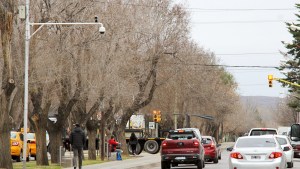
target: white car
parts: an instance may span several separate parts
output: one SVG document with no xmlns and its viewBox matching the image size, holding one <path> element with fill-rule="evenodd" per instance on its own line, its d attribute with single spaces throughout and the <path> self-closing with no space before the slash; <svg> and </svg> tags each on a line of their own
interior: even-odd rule
<svg viewBox="0 0 300 169">
<path fill-rule="evenodd" d="M 288 148 L 284 146 L 284 151 L 276 139 L 274 135 L 262 135 L 260 136 L 249 136 L 239 137 L 235 144 L 232 148 L 229 148 L 226 150 L 231 151 L 229 159 L 229 169 L 257 169 L 286 169 L 286 156 L 284 152 Z"/>
<path fill-rule="evenodd" d="M 253 128 L 249 131 L 248 136 L 252 136 L 265 135 L 277 135 L 278 133 L 277 129 L 275 128 Z"/>
<path fill-rule="evenodd" d="M 276 138 L 280 145 L 281 145 L 282 149 L 284 149 L 284 147 L 289 147 L 289 150 L 285 151 L 284 152 L 286 156 L 287 162 L 287 168 L 293 168 L 293 164 L 294 152 L 293 148 L 291 144 L 291 142 L 289 138 L 290 137 L 288 137 L 284 135 L 277 135 Z"/>
</svg>

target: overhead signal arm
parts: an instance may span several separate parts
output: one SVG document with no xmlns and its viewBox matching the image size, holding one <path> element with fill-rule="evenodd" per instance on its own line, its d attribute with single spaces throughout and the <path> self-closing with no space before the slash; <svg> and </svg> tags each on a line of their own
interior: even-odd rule
<svg viewBox="0 0 300 169">
<path fill-rule="evenodd" d="M 272 83 L 273 79 L 274 80 L 284 83 L 294 86 L 300 87 L 300 85 L 296 83 L 294 83 L 284 80 L 280 78 L 274 78 L 273 75 L 268 75 L 269 88 L 270 86 L 271 88 L 273 84 Z"/>
<path fill-rule="evenodd" d="M 286 83 L 287 84 L 291 84 L 289 85 L 300 87 L 300 85 L 299 84 L 290 82 L 279 78 L 274 78 L 274 80 L 276 80 L 280 82 Z"/>
</svg>

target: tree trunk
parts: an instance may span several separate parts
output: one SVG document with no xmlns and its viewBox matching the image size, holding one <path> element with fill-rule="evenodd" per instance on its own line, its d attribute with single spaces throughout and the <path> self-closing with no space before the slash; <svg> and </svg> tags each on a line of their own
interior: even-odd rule
<svg viewBox="0 0 300 169">
<path fill-rule="evenodd" d="M 120 127 L 116 132 L 117 135 L 119 140 L 117 140 L 121 143 L 124 156 L 125 155 L 129 155 L 128 148 L 127 150 L 126 138 L 124 132 L 125 134 L 125 125 L 124 127 Z"/>
<path fill-rule="evenodd" d="M 88 141 L 88 159 L 91 160 L 96 160 L 96 144 L 95 140 L 96 140 L 98 121 L 96 120 L 88 120 L 86 124 L 86 127 L 88 135 L 89 140 Z"/>
<path fill-rule="evenodd" d="M 9 115 L 10 105 L 10 101 L 12 97 L 12 93 L 15 87 L 13 76 L 12 56 L 11 52 L 13 27 L 14 5 L 14 1 L 10 0 L 5 1 L 0 1 L 0 35 L 2 46 L 2 55 L 0 54 L 3 57 L 1 61 L 3 61 L 3 70 L 2 75 L 0 80 L 2 84 L 0 91 L 0 145 L 1 143 L 0 150 L 0 168 L 13 169 L 12 164 L 10 150 L 10 139 L 11 121 Z"/>
<path fill-rule="evenodd" d="M 46 130 L 43 126 L 42 128 L 43 125 L 39 125 L 42 127 L 38 127 L 36 131 L 35 130 L 36 138 L 36 155 L 37 153 L 36 160 L 36 164 L 39 165 L 47 166 L 49 165 L 47 153 L 46 136 Z"/>
<path fill-rule="evenodd" d="M 96 144 L 95 140 L 96 140 L 97 129 L 95 128 L 92 130 L 88 130 L 88 136 L 89 140 L 88 145 L 88 159 L 91 160 L 96 160 Z"/>
<path fill-rule="evenodd" d="M 0 168 L 12 169 L 13 168 L 11 160 L 11 156 L 10 151 L 11 153 L 10 146 L 10 129 L 8 124 L 10 120 L 9 121 L 8 115 L 6 110 L 3 110 L 7 107 L 2 105 L 6 104 L 4 103 L 3 102 L 3 97 L 2 95 L 0 102 L 1 102 L 0 106 L 1 110 L 0 111 L 2 124 L 0 132 L 0 144 L 1 142 L 0 151 Z"/>
<path fill-rule="evenodd" d="M 59 153 L 60 155 L 59 151 L 60 147 L 61 146 L 63 145 L 62 141 L 62 137 L 61 128 L 57 128 L 53 127 L 54 128 L 47 130 L 49 131 L 50 145 L 51 162 L 52 163 L 59 163 Z"/>
<path fill-rule="evenodd" d="M 36 152 L 37 156 L 36 157 L 36 164 L 39 165 L 47 166 L 49 165 L 47 153 L 46 136 L 46 130 L 48 118 L 48 113 L 50 106 L 50 102 L 44 101 L 48 103 L 46 105 L 45 103 L 45 107 L 44 111 L 41 107 L 42 100 L 43 96 L 42 88 L 38 88 L 29 94 L 31 95 L 31 100 L 34 108 L 33 109 L 32 114 L 29 119 L 30 122 L 33 127 L 35 132 L 36 142 Z"/>
</svg>

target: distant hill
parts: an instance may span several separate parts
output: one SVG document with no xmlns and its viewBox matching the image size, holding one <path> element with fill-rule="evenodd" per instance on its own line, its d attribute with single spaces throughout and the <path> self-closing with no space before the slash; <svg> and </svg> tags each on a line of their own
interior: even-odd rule
<svg viewBox="0 0 300 169">
<path fill-rule="evenodd" d="M 258 110 L 261 117 L 264 121 L 270 121 L 270 122 L 274 121 L 275 114 L 273 113 L 278 111 L 278 106 L 283 100 L 282 98 L 276 97 L 258 96 L 240 96 L 241 103 L 245 106 L 243 107 L 250 107 L 246 105 L 250 105 Z"/>
<path fill-rule="evenodd" d="M 282 98 L 276 97 L 260 96 L 240 96 L 240 98 L 242 102 L 242 103 L 246 104 L 247 103 L 251 103 L 251 104 L 259 107 L 268 108 L 273 107 L 277 107 L 277 106 L 281 101 L 282 103 Z"/>
</svg>

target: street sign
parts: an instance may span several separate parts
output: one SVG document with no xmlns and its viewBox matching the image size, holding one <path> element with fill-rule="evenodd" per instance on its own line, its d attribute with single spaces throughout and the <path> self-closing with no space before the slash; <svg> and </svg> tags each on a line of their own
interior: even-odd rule
<svg viewBox="0 0 300 169">
<path fill-rule="evenodd" d="M 155 122 L 149 122 L 149 129 L 155 129 Z"/>
</svg>

